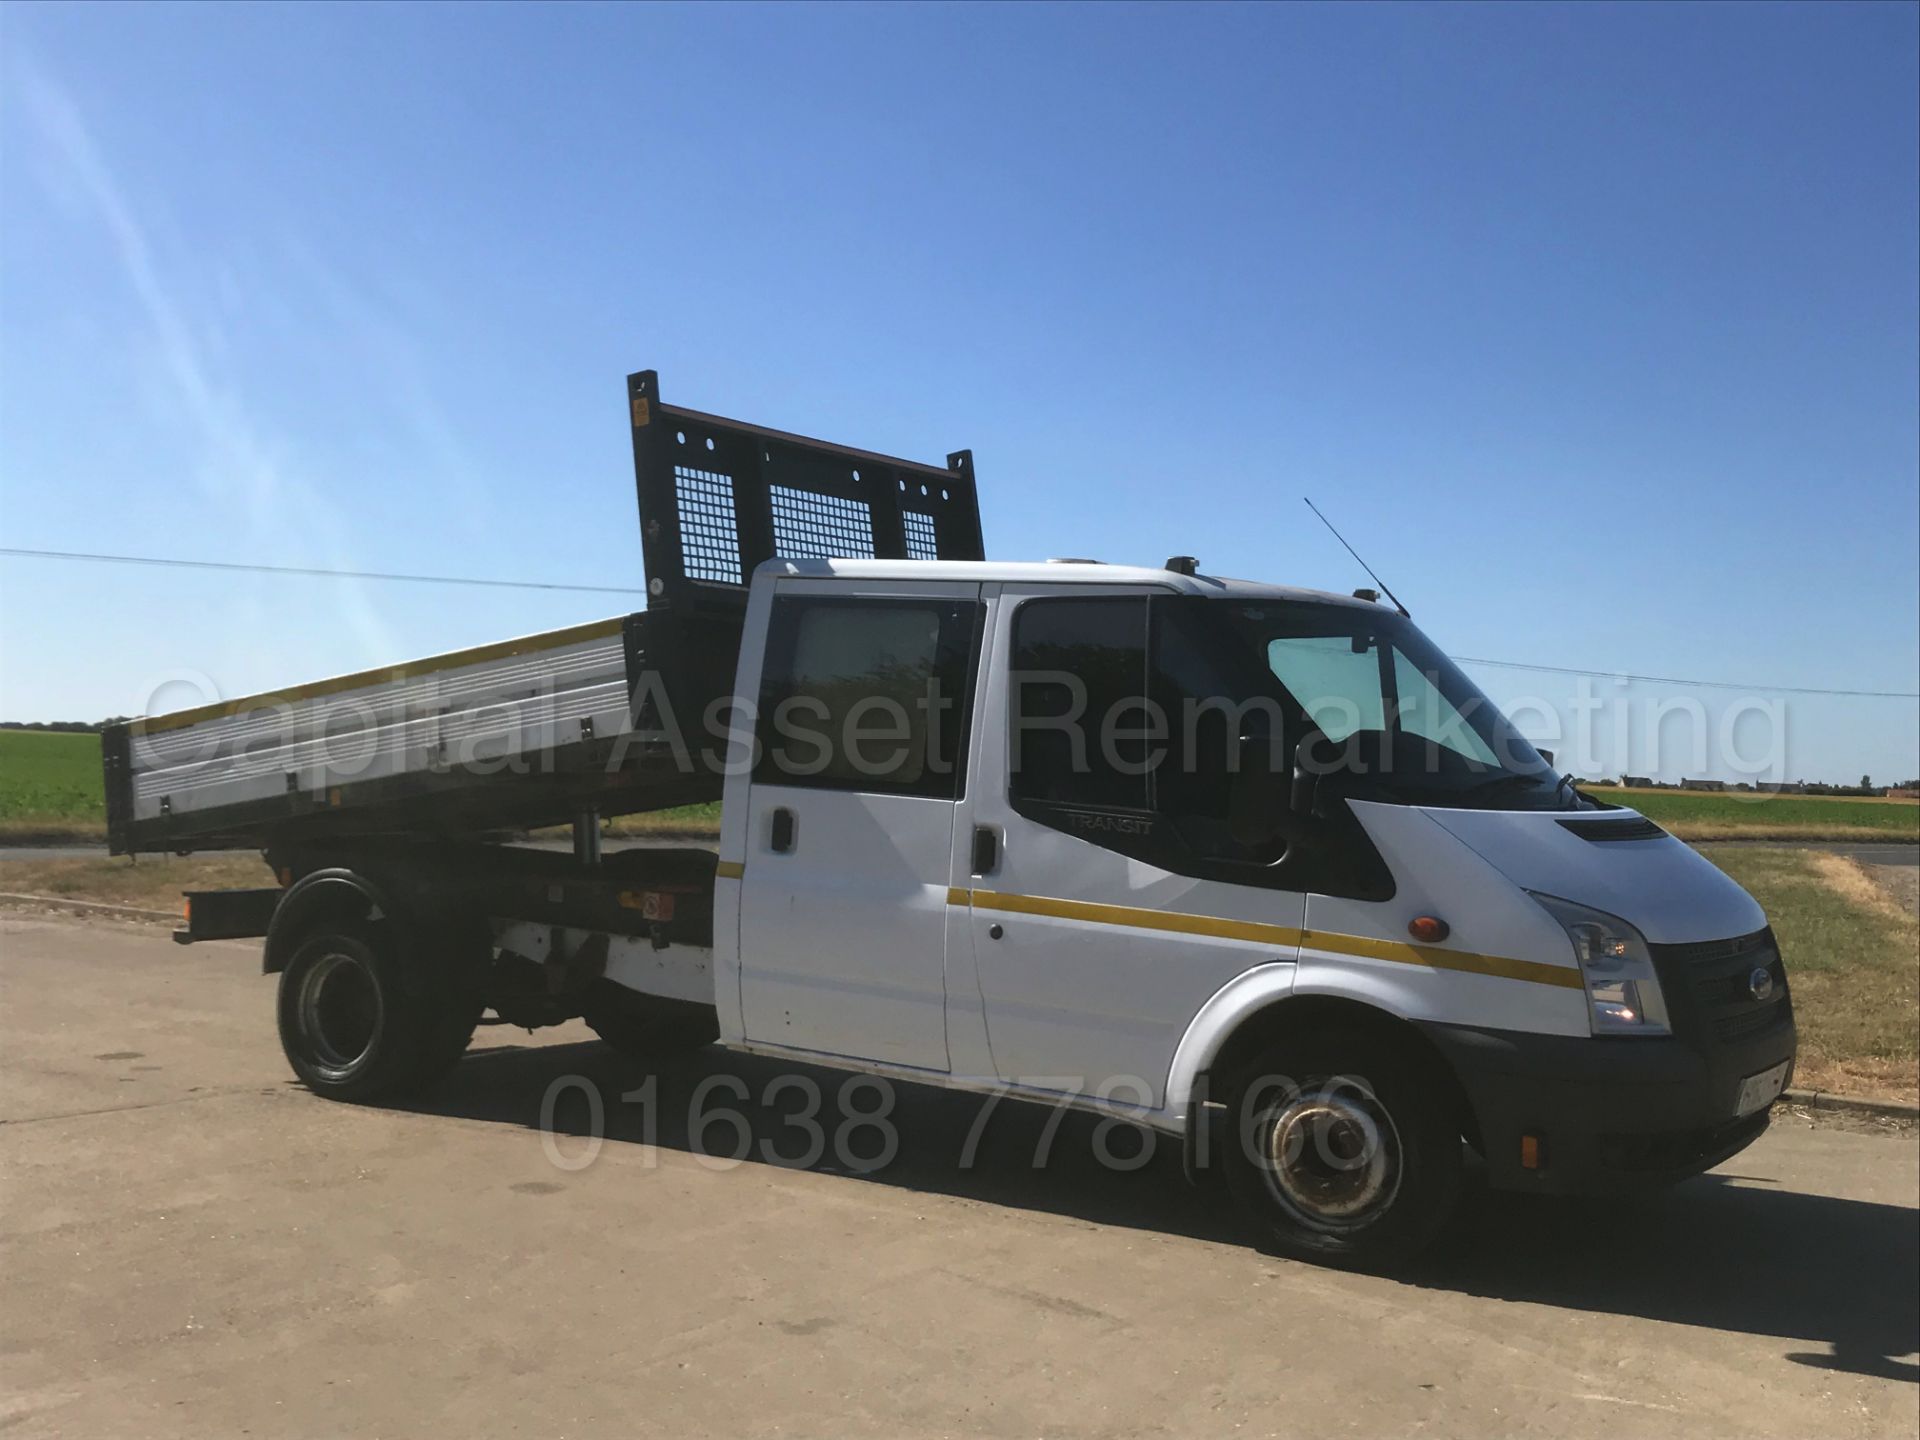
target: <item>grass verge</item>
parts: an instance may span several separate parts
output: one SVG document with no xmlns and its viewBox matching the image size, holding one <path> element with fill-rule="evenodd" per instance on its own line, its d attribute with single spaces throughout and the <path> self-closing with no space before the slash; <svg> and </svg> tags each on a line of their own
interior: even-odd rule
<svg viewBox="0 0 1920 1440">
<path fill-rule="evenodd" d="M 0 891 L 145 908 L 179 914 L 182 892 L 189 889 L 260 888 L 274 885 L 274 877 L 257 853 L 249 852 L 184 856 L 143 856 L 135 863 L 122 856 L 0 861 Z"/>
<path fill-rule="evenodd" d="M 1920 922 L 1852 859 L 1808 850 L 1730 848 L 1712 851 L 1711 859 L 1756 897 L 1767 912 L 1786 961 L 1800 1035 L 1796 1087 L 1920 1103 Z"/>
<path fill-rule="evenodd" d="M 605 833 L 610 837 L 631 836 L 654 836 L 712 839 L 719 835 L 721 806 L 718 801 L 670 809 L 615 817 L 607 822 Z"/>
</svg>

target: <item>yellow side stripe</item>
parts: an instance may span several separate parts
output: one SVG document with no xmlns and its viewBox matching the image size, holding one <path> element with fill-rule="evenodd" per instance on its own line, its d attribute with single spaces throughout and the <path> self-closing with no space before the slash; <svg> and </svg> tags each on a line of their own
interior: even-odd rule
<svg viewBox="0 0 1920 1440">
<path fill-rule="evenodd" d="M 1307 948 L 1393 962 L 1490 976 L 1571 989 L 1583 988 L 1579 972 L 1573 967 L 1368 937 L 1308 931 L 1301 943 Z"/>
<path fill-rule="evenodd" d="M 1285 946 L 1299 945 L 1303 932 L 1299 929 L 1255 922 L 1240 921 L 1157 910 L 979 890 L 949 890 L 949 903 L 966 903 L 970 892 L 973 908 L 985 909 L 1220 938 L 1238 939 Z"/>
<path fill-rule="evenodd" d="M 1217 938 L 1237 939 L 1281 946 L 1295 946 L 1377 960 L 1575 989 L 1583 985 L 1578 971 L 1571 967 L 1375 938 L 1305 930 L 1276 925 L 1132 907 L 950 887 L 947 903 L 982 909 Z"/>
</svg>

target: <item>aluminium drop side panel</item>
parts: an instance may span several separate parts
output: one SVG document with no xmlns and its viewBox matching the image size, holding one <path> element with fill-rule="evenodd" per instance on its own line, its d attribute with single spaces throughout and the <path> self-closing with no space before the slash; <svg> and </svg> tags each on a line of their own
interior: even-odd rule
<svg viewBox="0 0 1920 1440">
<path fill-rule="evenodd" d="M 616 739 L 629 729 L 626 634 L 618 618 L 128 724 L 123 755 L 117 735 L 102 750 L 111 799 L 110 834 L 116 850 L 184 847 L 186 843 L 256 841 L 306 817 L 404 801 L 409 795 L 485 788 L 504 798 L 499 823 L 509 823 L 517 800 L 555 789 L 540 783 L 579 768 L 579 747 Z"/>
</svg>

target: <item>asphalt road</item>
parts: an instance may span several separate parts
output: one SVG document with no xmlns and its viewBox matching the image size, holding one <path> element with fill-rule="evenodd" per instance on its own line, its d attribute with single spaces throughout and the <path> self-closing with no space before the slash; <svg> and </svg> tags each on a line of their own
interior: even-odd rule
<svg viewBox="0 0 1920 1440">
<path fill-rule="evenodd" d="M 1913 1137 L 1814 1129 L 1788 1118 L 1723 1171 L 1649 1202 L 1599 1207 L 1486 1197 L 1455 1249 L 1409 1281 L 1345 1275 L 1272 1259 L 1242 1245 L 1220 1196 L 1186 1187 L 1171 1152 L 1128 1174 L 1095 1164 L 1093 1122 L 1067 1118 L 1042 1169 L 1032 1163 L 1049 1111 L 1003 1107 L 970 1168 L 955 1162 L 978 1110 L 972 1098 L 902 1086 L 894 1112 L 900 1155 L 878 1173 L 715 1162 L 692 1150 L 685 1109 L 703 1079 L 740 1080 L 759 1098 L 779 1068 L 714 1049 L 660 1071 L 649 1107 L 617 1098 L 647 1079 L 571 1027 L 535 1039 L 495 1029 L 426 1108 L 352 1108 L 317 1100 L 289 1079 L 272 1030 L 272 989 L 247 943 L 175 948 L 154 930 L 9 917 L 0 920 L 0 1418 L 19 1435 L 918 1435 L 1525 1434 L 1529 1436 L 1915 1434 L 1920 1316 L 1920 1152 Z M 583 1154 L 591 1116 L 577 1086 L 556 1109 L 562 1137 L 542 1143 L 541 1096 L 564 1075 L 585 1075 L 602 1093 L 608 1139 L 585 1169 L 556 1167 Z M 744 1107 L 757 1138 L 797 1154 L 789 1097 Z"/>
</svg>

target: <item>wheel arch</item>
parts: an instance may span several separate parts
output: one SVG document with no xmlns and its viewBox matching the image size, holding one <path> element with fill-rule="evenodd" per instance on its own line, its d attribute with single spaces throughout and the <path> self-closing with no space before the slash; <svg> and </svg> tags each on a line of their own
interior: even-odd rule
<svg viewBox="0 0 1920 1440">
<path fill-rule="evenodd" d="M 1317 991 L 1302 993 L 1292 988 L 1292 966 L 1274 965 L 1248 972 L 1215 995 L 1197 1015 L 1176 1056 L 1167 1099 L 1168 1110 L 1184 1115 L 1189 1154 L 1193 1153 L 1200 1126 L 1207 1124 L 1206 1102 L 1224 1099 L 1219 1086 L 1263 1048 L 1284 1048 L 1290 1035 L 1323 1031 L 1337 1027 L 1377 1035 L 1406 1050 L 1445 1087 L 1464 1136 L 1478 1148 L 1480 1141 L 1477 1119 L 1467 1091 L 1445 1054 L 1407 1015 L 1380 1003 L 1378 998 Z"/>
<path fill-rule="evenodd" d="M 289 888 L 274 911 L 263 948 L 262 973 L 271 974 L 282 972 L 314 923 L 324 921 L 368 923 L 386 918 L 404 922 L 384 886 L 365 875 L 342 866 L 312 871 Z"/>
</svg>

